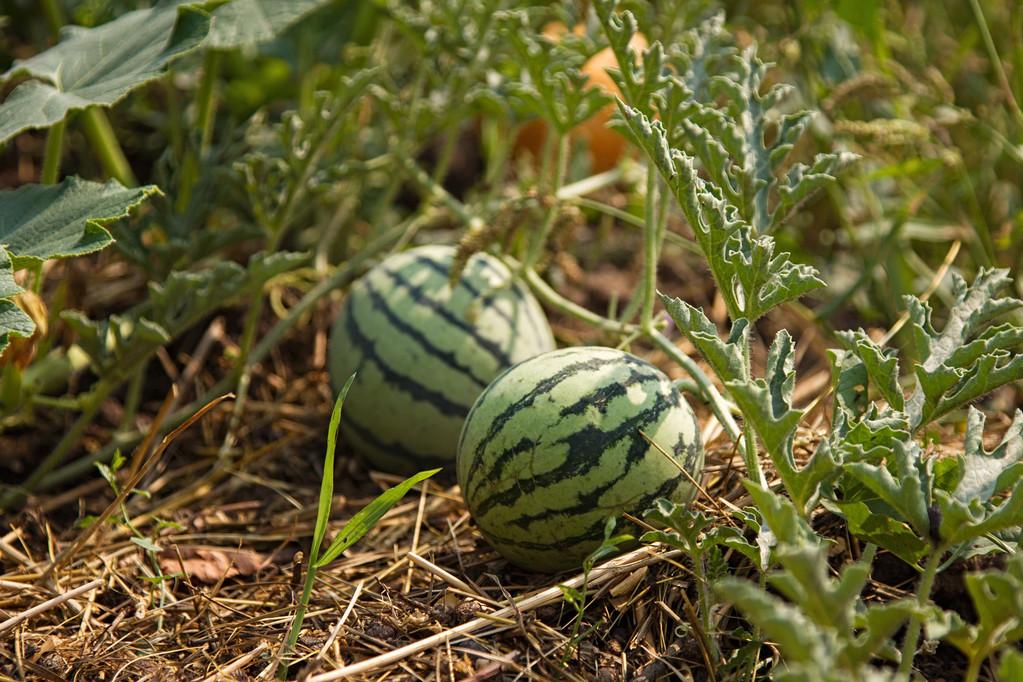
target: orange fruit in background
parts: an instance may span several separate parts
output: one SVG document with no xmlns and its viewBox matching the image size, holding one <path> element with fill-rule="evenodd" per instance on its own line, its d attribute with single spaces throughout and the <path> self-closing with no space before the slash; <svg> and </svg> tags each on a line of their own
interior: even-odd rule
<svg viewBox="0 0 1023 682">
<path fill-rule="evenodd" d="M 628 141 L 619 133 L 606 126 L 617 106 L 611 102 L 577 126 L 569 133 L 573 141 L 582 140 L 589 152 L 592 171 L 596 173 L 606 171 L 616 166 L 624 153 Z M 589 58 L 581 68 L 582 74 L 586 76 L 591 87 L 597 87 L 612 96 L 620 96 L 620 90 L 605 69 L 620 67 L 613 52 L 609 46 L 601 50 Z M 548 124 L 541 120 L 534 120 L 523 125 L 518 132 L 513 149 L 515 155 L 529 154 L 535 159 L 539 159 L 546 139 Z M 560 38 L 568 29 L 562 24 L 555 22 L 545 26 L 542 32 L 544 36 L 554 39 Z M 645 37 L 637 33 L 631 39 L 629 45 L 638 54 L 648 46 Z M 581 35 L 586 31 L 582 25 L 576 25 L 573 30 L 574 34 Z"/>
</svg>

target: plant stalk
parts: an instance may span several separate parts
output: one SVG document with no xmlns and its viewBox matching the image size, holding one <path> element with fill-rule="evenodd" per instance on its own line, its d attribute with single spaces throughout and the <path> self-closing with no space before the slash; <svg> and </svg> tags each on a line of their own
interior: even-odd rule
<svg viewBox="0 0 1023 682">
<path fill-rule="evenodd" d="M 45 185 L 53 185 L 58 181 L 66 127 L 66 120 L 62 120 L 51 127 L 47 133 L 41 179 L 41 183 Z"/>
<path fill-rule="evenodd" d="M 918 612 L 911 615 L 903 645 L 902 658 L 898 671 L 899 679 L 910 682 L 913 664 L 920 636 L 922 623 L 922 614 Z M 921 611 L 925 608 L 929 600 L 937 570 L 941 562 L 941 557 L 944 553 L 944 546 L 939 546 L 932 552 L 926 564 L 919 583 L 916 595 L 917 605 Z"/>
<path fill-rule="evenodd" d="M 82 124 L 86 135 L 106 173 L 126 187 L 138 186 L 138 182 L 119 143 L 111 125 L 104 111 L 96 106 L 85 109 L 81 114 Z"/>
<path fill-rule="evenodd" d="M 660 248 L 657 219 L 658 172 L 652 164 L 647 167 L 647 175 L 645 207 L 644 244 L 644 270 L 640 324 L 643 331 L 648 334 L 654 332 L 653 317 L 653 312 L 656 295 L 657 267 Z"/>
<path fill-rule="evenodd" d="M 216 49 L 210 49 L 206 52 L 202 77 L 197 95 L 197 119 L 196 124 L 200 132 L 199 154 L 204 157 L 208 152 L 212 142 L 213 124 L 215 118 L 217 103 L 215 95 L 215 85 L 219 74 L 222 57 L 221 51 Z"/>
<path fill-rule="evenodd" d="M 313 546 L 310 550 L 310 555 L 305 559 L 306 568 L 302 594 L 297 605 L 287 639 L 281 653 L 281 659 L 277 671 L 277 679 L 282 680 L 286 679 L 289 665 L 285 659 L 293 652 L 298 640 L 311 597 L 312 590 L 315 583 L 316 571 L 316 557 L 314 553 L 319 551 L 319 539 L 314 536 L 312 542 Z"/>
<path fill-rule="evenodd" d="M 554 176 L 550 190 L 551 204 L 548 209 L 540 229 L 535 233 L 522 266 L 523 271 L 532 270 L 538 262 L 559 213 L 559 202 L 557 198 L 557 192 L 563 184 L 567 169 L 568 148 L 570 141 L 567 135 L 560 135 L 557 140 L 554 164 Z"/>
</svg>

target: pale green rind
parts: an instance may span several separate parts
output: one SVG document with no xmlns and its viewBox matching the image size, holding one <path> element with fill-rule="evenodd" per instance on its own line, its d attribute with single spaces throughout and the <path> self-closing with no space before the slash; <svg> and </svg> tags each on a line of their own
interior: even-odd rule
<svg viewBox="0 0 1023 682">
<path fill-rule="evenodd" d="M 526 569 L 552 571 L 577 567 L 600 543 L 605 519 L 627 512 L 639 515 L 660 496 L 683 504 L 691 500 L 695 491 L 689 477 L 698 478 L 704 460 L 695 417 L 670 380 L 653 366 L 626 353 L 608 348 L 573 348 L 547 353 L 517 365 L 494 381 L 473 407 L 461 435 L 456 473 L 468 506 L 484 535 L 503 556 Z M 663 452 L 643 439 L 644 432 Z M 664 453 L 676 453 L 674 463 Z"/>
<path fill-rule="evenodd" d="M 483 253 L 472 257 L 463 273 L 463 280 L 452 289 L 447 278 L 455 250 L 446 246 L 426 246 L 392 256 L 366 274 L 352 287 L 332 331 L 330 343 L 330 373 L 335 384 L 357 370 L 357 379 L 345 408 L 347 441 L 375 467 L 401 473 L 452 463 L 466 412 L 491 379 L 515 363 L 554 348 L 553 337 L 540 306 L 522 285 L 509 283 L 513 274 L 499 261 Z"/>
</svg>

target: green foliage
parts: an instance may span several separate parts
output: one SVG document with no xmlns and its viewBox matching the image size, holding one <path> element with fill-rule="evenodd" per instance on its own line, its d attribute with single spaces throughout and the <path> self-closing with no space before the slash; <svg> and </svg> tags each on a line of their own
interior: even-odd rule
<svg viewBox="0 0 1023 682">
<path fill-rule="evenodd" d="M 77 334 L 79 347 L 86 353 L 95 372 L 101 376 L 126 378 L 159 349 L 189 329 L 204 317 L 241 297 L 260 292 L 263 285 L 272 278 L 307 262 L 307 255 L 279 251 L 273 255 L 255 254 L 246 267 L 224 260 L 206 271 L 173 273 L 163 284 L 150 283 L 149 298 L 122 315 L 113 315 L 106 320 L 94 321 L 75 311 L 65 311 L 61 317 Z"/>
<path fill-rule="evenodd" d="M 523 13 L 507 15 L 501 26 L 502 35 L 508 40 L 520 62 L 526 77 L 510 81 L 507 87 L 509 102 L 516 113 L 523 118 L 537 117 L 550 122 L 557 132 L 563 135 L 607 104 L 610 99 L 598 89 L 587 86 L 587 77 L 579 71 L 586 58 L 582 52 L 573 48 L 574 41 L 570 38 L 560 40 L 534 36 L 529 29 L 528 16 Z"/>
<path fill-rule="evenodd" d="M 268 0 L 233 0 L 218 7 L 212 12 L 213 22 L 206 44 L 215 49 L 230 49 L 252 46 L 272 40 L 287 28 L 315 10 L 328 4 L 328 0 L 291 0 L 285 3 Z"/>
<path fill-rule="evenodd" d="M 1005 569 L 976 572 L 965 576 L 965 584 L 977 615 L 977 624 L 966 623 L 956 612 L 947 612 L 927 622 L 928 637 L 949 642 L 965 654 L 970 662 L 967 680 L 975 680 L 983 662 L 998 650 L 1003 650 L 1001 680 L 1018 679 L 1013 675 L 1020 667 L 1019 654 L 1008 647 L 1023 640 L 1023 555 L 1016 553 L 1007 560 Z"/>
<path fill-rule="evenodd" d="M 13 190 L 0 191 L 0 353 L 6 348 L 12 336 L 30 337 L 35 329 L 35 322 L 9 299 L 23 290 L 14 281 L 14 271 L 31 266 L 38 267 L 45 260 L 78 256 L 102 250 L 114 240 L 105 226 L 122 218 L 159 190 L 151 185 L 135 189 L 127 189 L 112 181 L 106 184 L 92 183 L 72 176 L 54 186 L 26 185 Z"/>
<path fill-rule="evenodd" d="M 844 474 L 854 479 L 875 495 L 882 506 L 874 506 L 873 511 L 908 525 L 919 539 L 929 540 L 938 547 L 947 548 L 974 541 L 986 535 L 1023 525 L 1023 446 L 1019 435 L 1023 432 L 1023 415 L 1019 412 L 1000 444 L 989 453 L 982 446 L 984 416 L 971 407 L 964 452 L 954 460 L 937 461 L 923 456 L 922 448 L 914 442 L 898 442 L 884 463 L 850 462 L 845 465 Z M 894 536 L 872 535 L 870 539 L 904 556 L 915 556 L 920 550 L 918 543 L 910 540 L 909 546 L 902 547 L 900 541 L 906 535 Z"/>
<path fill-rule="evenodd" d="M 51 186 L 25 185 L 11 191 L 0 191 L 0 242 L 9 254 L 15 269 L 54 258 L 66 258 L 92 253 L 108 246 L 113 240 L 105 225 L 123 218 L 150 197 L 159 194 L 160 190 L 152 185 L 136 188 L 124 188 L 114 181 L 102 184 L 85 181 L 75 177 L 68 177 L 61 184 Z"/>
<path fill-rule="evenodd" d="M 325 550 L 320 551 L 327 534 L 329 519 L 333 505 L 334 465 L 340 422 L 344 401 L 355 379 L 354 373 L 348 379 L 340 391 L 333 407 L 329 426 L 323 472 L 318 499 L 316 519 L 308 558 L 306 562 L 306 575 L 302 594 L 299 601 L 288 637 L 281 650 L 281 662 L 277 672 L 278 679 L 283 679 L 287 676 L 288 658 L 297 642 L 308 606 L 318 570 L 335 560 L 368 533 L 379 520 L 415 486 L 441 470 L 437 469 L 417 473 L 396 486 L 385 491 L 349 519 Z"/>
<path fill-rule="evenodd" d="M 162 75 L 171 62 L 197 48 L 210 31 L 210 16 L 203 8 L 214 3 L 164 0 L 151 9 L 137 10 L 92 30 L 69 26 L 63 33 L 61 42 L 53 48 L 20 62 L 0 77 L 0 81 L 24 74 L 34 78 L 17 86 L 0 107 L 0 143 L 25 130 L 50 126 L 63 120 L 72 112 L 92 106 L 111 107 L 133 90 Z"/>
<path fill-rule="evenodd" d="M 828 575 L 827 548 L 788 500 L 754 484 L 747 482 L 747 487 L 772 530 L 777 543 L 771 555 L 782 568 L 768 575 L 768 580 L 780 596 L 772 594 L 750 582 L 730 577 L 718 581 L 714 588 L 720 598 L 734 603 L 752 623 L 762 629 L 767 638 L 777 643 L 787 663 L 786 670 L 775 674 L 781 679 L 804 680 L 890 679 L 870 664 L 877 656 L 891 658 L 893 650 L 890 639 L 914 611 L 913 603 L 905 601 L 866 605 L 859 597 L 869 579 L 874 550 L 868 550 L 859 562 L 845 566 L 836 580 Z"/>
</svg>

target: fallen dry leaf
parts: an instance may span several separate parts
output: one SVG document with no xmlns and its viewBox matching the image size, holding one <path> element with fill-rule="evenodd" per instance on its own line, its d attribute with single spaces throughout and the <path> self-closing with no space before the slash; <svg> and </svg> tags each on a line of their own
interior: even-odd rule
<svg viewBox="0 0 1023 682">
<path fill-rule="evenodd" d="M 162 571 L 166 573 L 179 573 L 183 568 L 190 579 L 214 585 L 223 578 L 229 578 L 241 575 L 246 576 L 253 574 L 269 562 L 269 558 L 253 551 L 229 549 L 213 547 L 177 546 L 163 550 L 159 556 L 159 563 Z"/>
</svg>

